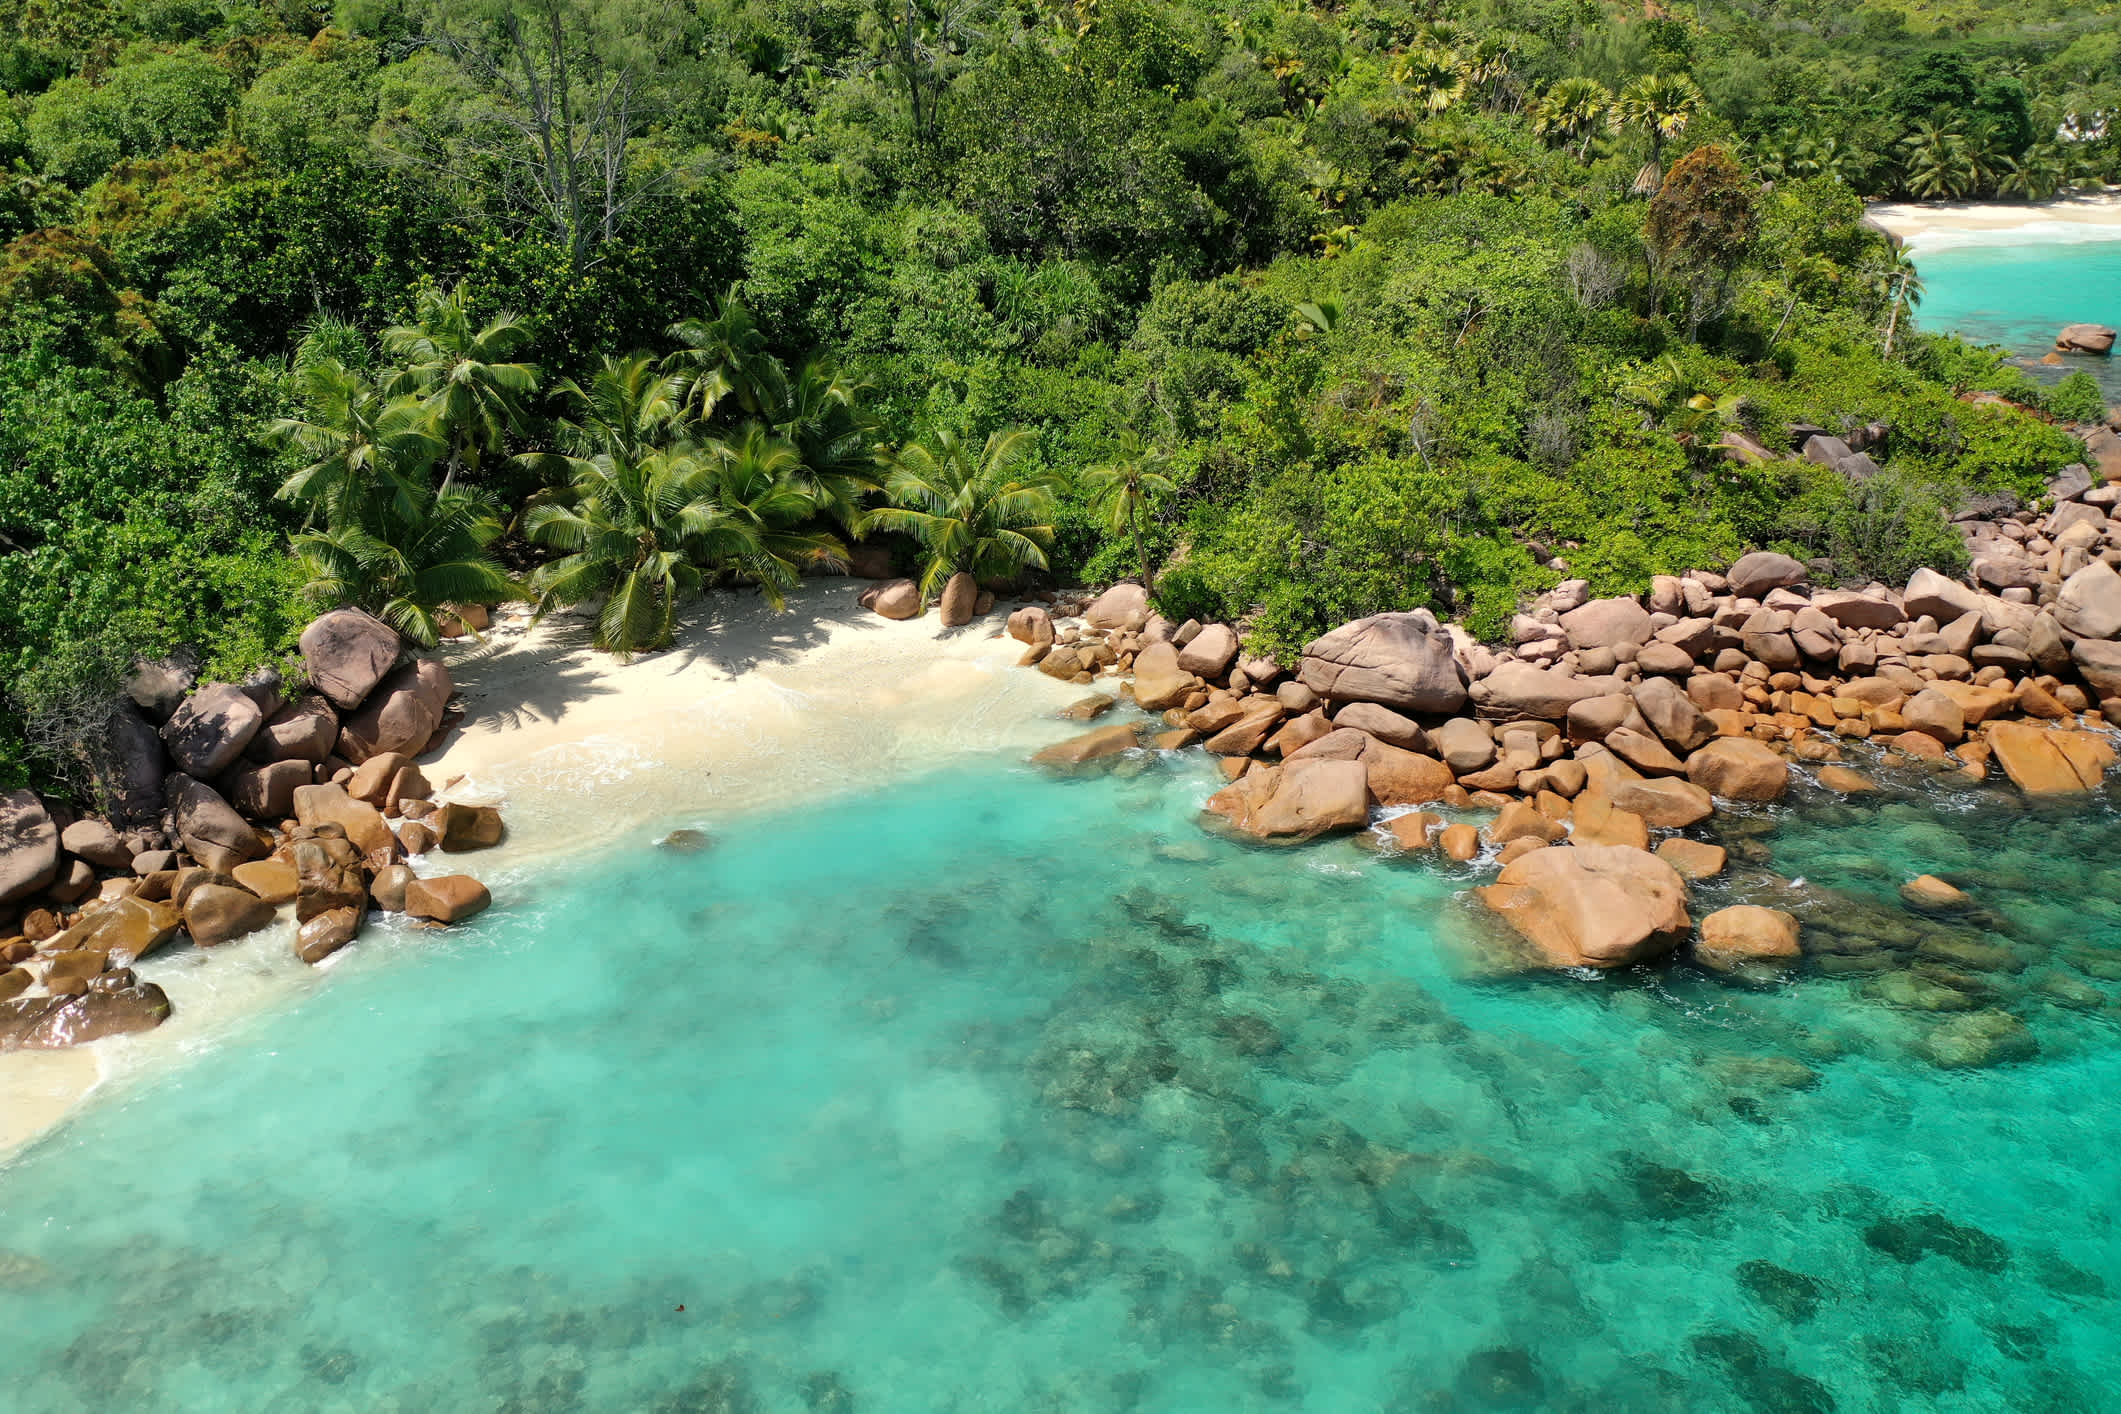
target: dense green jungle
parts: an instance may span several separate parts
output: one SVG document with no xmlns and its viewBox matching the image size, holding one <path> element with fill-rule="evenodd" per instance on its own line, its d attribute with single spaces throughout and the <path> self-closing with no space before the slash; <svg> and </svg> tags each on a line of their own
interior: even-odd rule
<svg viewBox="0 0 2121 1414">
<path fill-rule="evenodd" d="M 1800 554 L 1821 578 L 1859 583 L 1964 560 L 1947 518 L 1970 499 L 2026 495 L 2078 451 L 2067 425 L 2102 411 L 2088 377 L 2041 381 L 2003 357 L 1920 329 L 1920 275 L 1863 217 L 1866 199 L 2039 198 L 2121 179 L 2121 13 L 2072 0 L 1785 0 L 1619 5 L 1583 0 L 1240 0 L 346 0 L 0 0 L 0 666 L 0 771 L 17 780 L 65 773 L 72 744 L 137 658 L 183 650 L 224 680 L 282 659 L 317 608 L 352 602 L 431 643 L 454 602 L 594 607 L 599 643 L 621 653 L 658 647 L 706 586 L 781 596 L 798 578 L 887 552 L 931 589 L 959 568 L 993 578 L 1149 579 L 1166 614 L 1242 621 L 1255 649 L 1281 653 L 1350 616 L 1426 605 L 1492 634 L 1524 596 L 1571 574 L 1610 594 L 1760 547 Z M 1863 485 L 1790 455 L 1790 424 L 1889 430 Z"/>
</svg>

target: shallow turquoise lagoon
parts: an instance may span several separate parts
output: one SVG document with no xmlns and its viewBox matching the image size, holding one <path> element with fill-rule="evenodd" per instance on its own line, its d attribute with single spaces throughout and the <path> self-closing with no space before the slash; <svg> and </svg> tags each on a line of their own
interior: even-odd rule
<svg viewBox="0 0 2121 1414">
<path fill-rule="evenodd" d="M 2121 860 L 2112 801 L 2057 815 L 2019 809 L 2006 792 L 1895 791 L 1850 807 L 1816 797 L 1719 826 L 1742 871 L 1697 899 L 1697 912 L 1745 896 L 1799 908 L 1822 952 L 1791 982 L 1748 990 L 1676 968 L 1599 980 L 1484 976 L 1455 874 L 1376 858 L 1345 841 L 1271 852 L 1209 839 L 1192 822 L 1212 775 L 1197 756 L 1069 783 L 992 761 L 784 815 L 724 821 L 706 854 L 620 853 L 510 884 L 504 908 L 442 939 L 368 938 L 314 995 L 92 1110 L 0 1171 L 0 1403 L 10 1410 L 779 1411 L 2083 1410 L 2104 1407 L 2121 1372 L 2120 1149 Z M 1943 1027 L 2015 1017 L 2014 1064 L 1939 1069 Z M 1917 868 L 1959 879 L 1983 908 L 1950 926 L 1905 914 L 1894 889 Z"/>
<path fill-rule="evenodd" d="M 1964 244 L 1913 250 L 1926 292 L 1916 316 L 1922 328 L 1959 333 L 1977 343 L 1998 343 L 2035 360 L 2052 349 L 2055 333 L 2068 323 L 2089 322 L 2121 327 L 2121 232 L 2111 232 L 2112 238 L 2069 241 L 2044 240 L 2004 245 Z M 2121 358 L 2071 358 L 2065 368 L 2038 370 L 2046 382 L 2078 367 L 2095 374 L 2110 398 L 2121 400 Z"/>
</svg>

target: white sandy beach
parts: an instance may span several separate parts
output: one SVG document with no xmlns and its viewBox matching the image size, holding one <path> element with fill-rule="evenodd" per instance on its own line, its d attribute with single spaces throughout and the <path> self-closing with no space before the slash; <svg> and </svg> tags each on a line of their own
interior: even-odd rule
<svg viewBox="0 0 2121 1414">
<path fill-rule="evenodd" d="M 776 615 L 753 592 L 717 593 L 688 607 L 675 648 L 624 663 L 589 648 L 587 620 L 570 616 L 529 628 L 524 615 L 500 619 L 482 642 L 449 644 L 444 652 L 468 715 L 420 764 L 446 798 L 500 804 L 510 831 L 501 847 L 470 856 L 431 856 L 417 863 L 423 873 L 474 873 L 492 886 L 498 910 L 536 885 L 556 856 L 635 840 L 644 848 L 674 826 L 713 830 L 737 813 L 820 799 L 985 752 L 1025 753 L 1066 733 L 1053 713 L 1088 690 L 1015 667 L 1024 647 L 1001 632 L 1006 607 L 961 629 L 944 630 L 933 612 L 910 622 L 887 621 L 855 605 L 861 581 L 830 579 L 805 583 Z M 333 965 L 359 951 L 419 945 L 393 922 L 377 919 L 348 951 L 314 969 L 293 956 L 291 916 L 272 928 L 207 953 L 182 945 L 136 966 L 141 976 L 165 986 L 174 1005 L 171 1019 L 153 1031 L 70 1051 L 0 1055 L 0 1158 L 55 1125 L 88 1095 L 204 1051 L 245 1019 L 329 985 Z"/>
<path fill-rule="evenodd" d="M 2041 202 L 1958 202 L 1874 204 L 1866 212 L 1871 221 L 1913 247 L 1990 243 L 1999 241 L 2121 239 L 2121 191 L 2060 197 Z"/>
</svg>

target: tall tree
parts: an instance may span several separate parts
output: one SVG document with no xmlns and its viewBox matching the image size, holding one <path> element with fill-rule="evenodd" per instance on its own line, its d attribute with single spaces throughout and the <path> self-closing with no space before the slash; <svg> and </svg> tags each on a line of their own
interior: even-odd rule
<svg viewBox="0 0 2121 1414">
<path fill-rule="evenodd" d="M 1165 472 L 1170 454 L 1148 443 L 1131 427 L 1123 432 L 1114 454 L 1108 461 L 1085 469 L 1082 482 L 1113 532 L 1131 534 L 1144 588 L 1153 591 L 1154 581 L 1141 527 L 1142 514 L 1152 500 L 1176 489 Z"/>
</svg>

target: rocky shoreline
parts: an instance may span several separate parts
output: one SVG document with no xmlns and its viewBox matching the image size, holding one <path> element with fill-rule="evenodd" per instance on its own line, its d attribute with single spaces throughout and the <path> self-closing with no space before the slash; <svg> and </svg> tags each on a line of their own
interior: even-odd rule
<svg viewBox="0 0 2121 1414">
<path fill-rule="evenodd" d="M 303 682 L 298 688 L 269 671 L 240 684 L 196 682 L 180 663 L 143 664 L 133 673 L 93 762 L 103 814 L 85 814 L 26 789 L 0 797 L 0 989 L 0 1051 L 58 1049 L 152 1028 L 169 1018 L 173 1004 L 160 985 L 137 978 L 132 965 L 184 935 L 202 950 L 260 931 L 291 914 L 298 927 L 294 950 L 305 963 L 318 964 L 357 938 L 373 911 L 403 915 L 419 926 L 442 927 L 470 918 L 492 902 L 485 885 L 465 874 L 417 874 L 406 860 L 499 844 L 505 828 L 495 808 L 441 801 L 416 762 L 460 721 L 449 671 L 437 659 L 408 657 L 397 632 L 364 612 L 343 608 L 321 616 L 300 635 Z"/>
<path fill-rule="evenodd" d="M 2121 708 L 2121 537 L 2121 464 L 2102 459 L 2103 485 L 2079 465 L 2054 480 L 2045 509 L 1960 517 L 1972 567 L 1967 583 L 1921 569 L 1902 587 L 1816 588 L 1806 565 L 1780 554 L 1750 553 L 1723 571 L 1657 578 L 1644 596 L 1590 599 L 1583 581 L 1565 581 L 1516 616 L 1507 646 L 1487 646 L 1424 611 L 1373 615 L 1307 643 L 1295 668 L 1244 654 L 1232 626 L 1164 621 L 1137 584 L 1020 608 L 1007 621 L 1029 667 L 1082 685 L 1119 677 L 1117 692 L 1085 699 L 1072 713 L 1088 719 L 1129 699 L 1151 718 L 1098 727 L 1039 752 L 1037 763 L 1061 771 L 1107 768 L 1143 748 L 1215 756 L 1227 784 L 1206 803 L 1203 826 L 1251 842 L 1286 845 L 1341 834 L 1388 856 L 1432 854 L 1499 872 L 1472 891 L 1512 967 L 1603 970 L 1678 956 L 1740 981 L 1772 980 L 1813 950 L 1840 942 L 1782 909 L 1744 903 L 1694 917 L 1689 886 L 1725 872 L 1726 848 L 1703 837 L 1716 815 L 1784 799 L 1799 763 L 1828 791 L 1848 798 L 1879 791 L 1888 773 L 1968 787 L 2001 776 L 2025 798 L 2063 802 L 2096 790 L 2115 763 Z M 1979 902 L 1943 878 L 1896 879 L 1907 915 L 1919 928 L 1966 931 L 1978 951 Z M 2022 1030 L 2003 1013 L 1974 1012 L 1960 1027 L 1986 1031 L 1947 1053 L 1973 1064 L 2013 1058 Z M 1856 750 L 1875 761 L 1868 775 L 1843 762 Z"/>
</svg>

